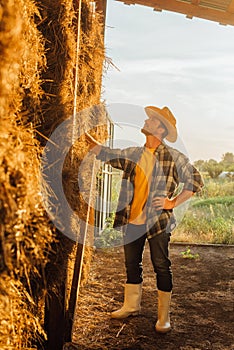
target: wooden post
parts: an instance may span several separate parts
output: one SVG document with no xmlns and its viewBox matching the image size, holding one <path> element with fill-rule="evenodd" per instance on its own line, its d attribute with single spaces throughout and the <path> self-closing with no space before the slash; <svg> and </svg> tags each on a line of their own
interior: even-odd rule
<svg viewBox="0 0 234 350">
<path fill-rule="evenodd" d="M 46 344 L 46 350 L 62 350 L 64 342 L 64 335 L 65 323 L 64 314 L 65 292 L 65 285 L 63 282 L 58 290 L 60 296 L 58 299 L 58 295 L 52 291 L 47 301 L 47 305 L 45 315 L 45 327 L 47 334 L 48 340 Z"/>
<path fill-rule="evenodd" d="M 103 32 L 104 35 L 105 29 L 106 13 L 107 4 L 107 0 L 96 0 L 96 11 L 100 13 L 102 16 Z"/>
<path fill-rule="evenodd" d="M 64 342 L 71 342 L 72 340 L 72 333 L 73 325 L 75 314 L 77 300 L 79 291 L 78 287 L 80 278 L 81 278 L 82 264 L 82 259 L 84 251 L 84 238 L 83 236 L 82 243 L 77 243 L 76 253 L 72 279 L 71 286 L 70 297 L 68 303 L 68 309 L 65 318 L 66 322 L 65 323 Z M 81 232 L 85 230 L 84 223 L 82 223 L 80 228 Z"/>
<path fill-rule="evenodd" d="M 45 319 L 44 324 L 47 335 L 47 340 L 44 347 L 47 350 L 62 350 L 65 336 L 65 330 L 69 328 L 65 315 L 66 295 L 66 275 L 69 256 L 72 250 L 73 250 L 74 242 L 57 230 L 57 236 L 58 242 L 53 245 L 50 260 L 45 269 L 45 278 L 46 276 L 48 295 L 46 296 L 45 309 Z"/>
</svg>

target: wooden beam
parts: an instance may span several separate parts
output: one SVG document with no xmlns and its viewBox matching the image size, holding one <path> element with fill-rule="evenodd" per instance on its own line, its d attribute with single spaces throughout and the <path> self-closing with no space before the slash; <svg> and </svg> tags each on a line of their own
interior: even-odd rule
<svg viewBox="0 0 234 350">
<path fill-rule="evenodd" d="M 101 13 L 101 14 L 103 17 L 103 22 L 105 25 L 106 14 L 107 0 L 97 0 L 95 1 L 96 5 L 96 11 L 100 13 Z"/>
<path fill-rule="evenodd" d="M 195 5 L 199 5 L 200 1 L 201 0 L 191 0 L 191 3 Z"/>
<path fill-rule="evenodd" d="M 228 12 L 233 13 L 234 13 L 234 0 L 232 0 L 229 5 L 227 9 Z"/>
<path fill-rule="evenodd" d="M 104 39 L 105 33 L 106 16 L 107 4 L 107 0 L 96 0 L 95 2 L 96 6 L 95 11 L 99 12 L 101 14 L 101 18 L 102 30 L 103 37 Z"/>
<path fill-rule="evenodd" d="M 203 6 L 199 6 L 194 4 L 176 0 L 119 0 L 115 0 L 117 1 L 124 2 L 128 4 L 137 4 L 150 7 L 179 13 L 184 14 L 190 17 L 196 17 L 205 19 L 217 22 L 224 24 L 234 25 L 234 13 L 228 12 L 226 11 L 208 8 Z"/>
</svg>

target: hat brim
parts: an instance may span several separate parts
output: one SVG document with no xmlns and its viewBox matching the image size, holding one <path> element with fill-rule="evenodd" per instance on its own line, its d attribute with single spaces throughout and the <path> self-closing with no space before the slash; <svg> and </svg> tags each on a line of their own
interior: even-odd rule
<svg viewBox="0 0 234 350">
<path fill-rule="evenodd" d="M 165 139 L 172 143 L 174 143 L 177 139 L 177 130 L 165 117 L 155 110 L 154 110 L 149 107 L 146 107 L 144 108 L 147 115 L 151 118 L 151 117 L 155 117 L 159 119 L 165 126 L 167 129 L 168 133 Z"/>
</svg>

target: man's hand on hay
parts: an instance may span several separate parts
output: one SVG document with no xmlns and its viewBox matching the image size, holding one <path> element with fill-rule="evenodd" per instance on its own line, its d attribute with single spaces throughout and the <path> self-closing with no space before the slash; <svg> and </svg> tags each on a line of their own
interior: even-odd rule
<svg viewBox="0 0 234 350">
<path fill-rule="evenodd" d="M 90 144 L 91 148 L 91 150 L 94 154 L 98 155 L 99 154 L 101 150 L 101 145 L 102 147 L 101 143 L 96 140 L 87 132 L 85 134 L 86 138 Z"/>
</svg>

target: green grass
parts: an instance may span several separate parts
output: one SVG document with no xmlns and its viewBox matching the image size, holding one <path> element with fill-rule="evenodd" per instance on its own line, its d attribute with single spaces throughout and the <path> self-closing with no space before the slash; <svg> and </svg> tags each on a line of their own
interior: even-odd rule
<svg viewBox="0 0 234 350">
<path fill-rule="evenodd" d="M 228 196 L 224 197 L 219 197 L 194 199 L 185 214 L 174 234 L 173 240 L 181 240 L 187 242 L 197 242 L 225 244 L 234 244 L 234 196 Z"/>
<path fill-rule="evenodd" d="M 222 197 L 230 196 L 230 195 L 234 194 L 234 182 L 233 180 L 225 179 L 206 179 L 204 188 L 202 192 L 202 196 L 203 198 Z"/>
<path fill-rule="evenodd" d="M 201 194 L 194 196 L 190 203 L 185 211 L 179 207 L 177 212 L 178 226 L 172 235 L 172 241 L 177 241 L 191 243 L 203 243 L 226 244 L 234 244 L 234 181 L 226 179 L 206 179 L 204 188 Z M 98 239 L 97 245 L 104 247 L 107 247 L 115 245 L 121 245 L 121 233 L 112 229 L 113 216 L 107 223 L 106 227 L 102 234 Z M 112 200 L 116 202 L 117 200 L 119 188 L 120 178 L 116 177 L 113 182 L 113 196 Z"/>
<path fill-rule="evenodd" d="M 217 205 L 229 206 L 233 204 L 234 202 L 234 196 L 226 196 L 222 197 L 213 197 L 205 199 L 199 199 L 192 202 L 192 207 L 195 208 L 200 207 L 204 207 L 212 205 L 212 206 Z"/>
</svg>

